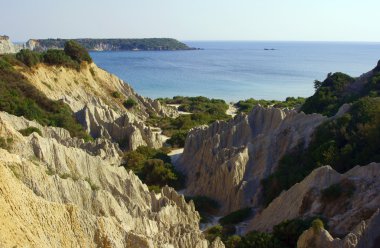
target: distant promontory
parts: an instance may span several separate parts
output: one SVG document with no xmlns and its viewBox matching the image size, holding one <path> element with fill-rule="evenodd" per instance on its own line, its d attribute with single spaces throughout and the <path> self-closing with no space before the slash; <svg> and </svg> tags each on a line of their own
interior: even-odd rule
<svg viewBox="0 0 380 248">
<path fill-rule="evenodd" d="M 181 42 L 175 39 L 169 38 L 155 38 L 133 39 L 95 39 L 87 38 L 85 39 L 73 39 L 87 49 L 91 51 L 163 51 L 186 50 L 194 50 L 197 48 L 192 48 Z M 63 49 L 65 42 L 70 39 L 31 39 L 25 44 L 26 48 L 37 51 L 44 51 L 50 49 Z"/>
</svg>

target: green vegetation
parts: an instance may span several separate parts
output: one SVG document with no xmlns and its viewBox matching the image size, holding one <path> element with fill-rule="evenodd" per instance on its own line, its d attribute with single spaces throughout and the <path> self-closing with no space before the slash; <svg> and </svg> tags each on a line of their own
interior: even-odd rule
<svg viewBox="0 0 380 248">
<path fill-rule="evenodd" d="M 137 105 L 137 102 L 131 98 L 129 98 L 123 102 L 123 104 L 126 109 L 130 109 Z"/>
<path fill-rule="evenodd" d="M 64 46 L 64 52 L 69 56 L 75 61 L 79 63 L 80 63 L 83 61 L 90 63 L 92 62 L 92 59 L 89 54 L 88 51 L 77 42 L 73 40 L 70 40 L 66 42 Z"/>
<path fill-rule="evenodd" d="M 323 222 L 319 219 L 313 218 L 304 219 L 300 219 L 286 220 L 273 227 L 272 233 L 267 233 L 255 231 L 248 233 L 244 236 L 240 236 L 234 235 L 234 230 L 229 226 L 218 225 L 211 227 L 204 232 L 206 239 L 213 241 L 216 237 L 220 237 L 226 246 L 228 248 L 249 248 L 253 247 L 272 248 L 295 248 L 299 237 L 303 232 L 312 226 L 318 225 L 318 227 L 324 226 Z"/>
<path fill-rule="evenodd" d="M 92 182 L 90 178 L 85 178 L 85 180 L 90 186 L 93 191 L 96 191 L 100 189 L 100 187 L 94 183 Z"/>
<path fill-rule="evenodd" d="M 315 233 L 319 233 L 320 231 L 324 229 L 324 223 L 319 219 L 315 219 L 312 223 L 313 230 Z"/>
<path fill-rule="evenodd" d="M 23 136 L 29 136 L 31 134 L 35 132 L 39 134 L 41 137 L 42 135 L 42 133 L 38 128 L 34 127 L 29 127 L 24 129 L 18 130 Z"/>
<path fill-rule="evenodd" d="M 7 138 L 7 139 L 3 137 L 0 137 L 0 148 L 7 150 L 9 150 L 10 147 L 13 142 L 13 139 L 11 138 Z"/>
<path fill-rule="evenodd" d="M 321 201 L 325 203 L 325 204 L 333 202 L 341 197 L 348 198 L 352 196 L 354 191 L 355 191 L 355 186 L 351 181 L 347 180 L 343 180 L 340 182 L 332 185 L 322 190 L 321 195 Z"/>
<path fill-rule="evenodd" d="M 239 112 L 247 113 L 251 111 L 255 106 L 259 104 L 264 107 L 275 106 L 273 107 L 282 108 L 290 108 L 288 109 L 296 108 L 300 107 L 305 101 L 305 98 L 299 97 L 296 98 L 292 97 L 287 97 L 285 101 L 271 100 L 264 100 L 262 99 L 258 100 L 251 98 L 246 100 L 242 100 L 235 104 L 235 105 L 238 109 Z"/>
<path fill-rule="evenodd" d="M 69 106 L 60 101 L 54 101 L 49 99 L 41 92 L 28 82 L 26 78 L 19 72 L 13 69 L 13 65 L 24 66 L 21 62 L 17 60 L 15 56 L 7 55 L 0 56 L 0 111 L 4 111 L 17 116 L 23 116 L 30 120 L 34 120 L 43 125 L 61 127 L 69 131 L 72 136 L 82 138 L 89 141 L 91 138 L 77 121 Z"/>
<path fill-rule="evenodd" d="M 101 45 L 105 45 L 109 48 L 107 50 L 117 51 L 120 50 L 187 50 L 191 49 L 186 45 L 174 39 L 166 38 L 152 38 L 148 39 L 75 39 L 74 41 L 78 43 L 82 46 L 89 50 L 94 50 Z M 69 40 L 63 39 L 41 39 L 37 40 L 38 44 L 37 49 L 46 50 L 52 48 L 64 48 L 65 43 Z"/>
<path fill-rule="evenodd" d="M 68 40 L 64 45 L 64 50 L 50 49 L 42 53 L 40 53 L 26 49 L 22 49 L 21 51 L 16 54 L 16 58 L 21 62 L 27 66 L 32 67 L 40 63 L 44 63 L 49 65 L 53 65 L 62 66 L 79 70 L 82 62 L 92 63 L 92 59 L 86 49 L 73 40 Z M 95 73 L 92 71 L 93 77 Z"/>
<path fill-rule="evenodd" d="M 342 104 L 348 102 L 352 102 L 355 98 L 353 94 L 348 94 L 346 91 L 347 86 L 352 83 L 353 83 L 355 79 L 343 73 L 336 73 L 332 74 L 329 74 L 327 78 L 322 82 L 316 80 L 314 83 L 314 87 L 316 90 L 315 94 L 307 99 L 300 110 L 306 113 L 320 113 L 324 115 L 330 116 L 334 115 Z"/>
<path fill-rule="evenodd" d="M 304 178 L 314 169 L 323 165 L 330 165 L 336 170 L 341 173 L 345 172 L 357 165 L 365 165 L 371 162 L 380 161 L 380 98 L 368 97 L 364 97 L 354 103 L 349 112 L 337 119 L 329 121 L 318 127 L 313 136 L 312 140 L 307 149 L 303 149 L 301 145 L 291 153 L 286 155 L 281 159 L 277 171 L 263 181 L 265 204 L 268 204 L 284 190 L 289 189 L 290 187 Z"/>
<path fill-rule="evenodd" d="M 209 99 L 205 97 L 183 97 L 177 96 L 172 99 L 166 98 L 158 98 L 164 104 L 180 104 L 178 110 L 186 112 L 190 112 L 193 114 L 187 115 L 182 115 L 175 119 L 169 118 L 160 118 L 153 116 L 147 121 L 151 126 L 159 127 L 163 130 L 162 134 L 173 137 L 166 142 L 174 147 L 183 147 L 188 132 L 191 128 L 202 125 L 209 124 L 217 120 L 226 120 L 232 118 L 225 113 L 229 106 L 223 100 L 217 99 Z"/>
<path fill-rule="evenodd" d="M 43 62 L 49 65 L 53 65 L 62 66 L 79 70 L 80 68 L 80 64 L 76 61 L 75 61 L 62 50 L 47 50 L 46 52 L 42 53 Z"/>
<path fill-rule="evenodd" d="M 127 170 L 131 170 L 146 184 L 152 189 L 156 191 L 162 187 L 166 185 L 179 189 L 183 188 L 184 184 L 184 177 L 180 172 L 176 171 L 174 167 L 171 163 L 171 159 L 163 149 L 159 150 L 151 148 L 144 146 L 140 146 L 134 151 L 129 151 L 124 153 L 122 166 L 124 166 Z"/>
<path fill-rule="evenodd" d="M 219 220 L 219 223 L 223 225 L 231 225 L 239 223 L 245 220 L 250 216 L 251 212 L 251 208 L 244 208 L 231 213 L 223 217 Z"/>
<path fill-rule="evenodd" d="M 120 92 L 116 91 L 115 91 L 111 93 L 112 97 L 117 98 L 121 98 L 122 96 Z"/>
<path fill-rule="evenodd" d="M 209 221 L 211 216 L 216 214 L 220 207 L 219 203 L 216 201 L 208 197 L 204 196 L 195 196 L 189 197 L 191 196 L 186 196 L 185 199 L 189 203 L 191 199 L 194 202 L 195 208 L 199 213 L 201 218 L 201 223 L 205 223 Z"/>
<path fill-rule="evenodd" d="M 17 53 L 16 56 L 17 59 L 29 67 L 32 67 L 36 65 L 41 62 L 41 54 L 27 49 L 23 49 Z"/>
</svg>

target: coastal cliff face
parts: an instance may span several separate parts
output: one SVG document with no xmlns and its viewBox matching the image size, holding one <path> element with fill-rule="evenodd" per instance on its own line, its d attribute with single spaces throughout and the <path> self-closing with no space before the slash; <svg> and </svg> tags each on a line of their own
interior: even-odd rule
<svg viewBox="0 0 380 248">
<path fill-rule="evenodd" d="M 118 167 L 118 148 L 106 140 L 98 140 L 88 143 L 70 137 L 69 133 L 61 128 L 43 127 L 32 121 L 0 112 L 0 136 L 7 141 L 6 150 L 0 148 L 0 206 L 2 210 L 0 214 L 0 247 L 28 246 L 49 247 L 191 247 L 209 247 L 209 243 L 204 238 L 198 227 L 199 217 L 192 203 L 188 204 L 172 188 L 164 187 L 159 195 L 149 192 L 147 187 L 131 171 L 127 172 L 123 167 Z M 42 136 L 36 133 L 23 137 L 18 130 L 34 126 L 40 130 Z M 210 245 L 215 248 L 224 247 L 219 240 Z"/>
<path fill-rule="evenodd" d="M 21 46 L 18 46 L 12 43 L 9 38 L 8 36 L 0 36 L 0 54 L 2 54 L 17 53 L 21 48 Z"/>
<path fill-rule="evenodd" d="M 276 169 L 279 160 L 283 155 L 299 145 L 307 146 L 314 129 L 327 118 L 318 114 L 307 115 L 291 110 L 283 110 L 275 108 L 264 108 L 258 105 L 247 115 L 239 115 L 227 122 L 217 122 L 208 127 L 195 128 L 190 132 L 186 141 L 184 151 L 178 162 L 178 167 L 188 176 L 186 194 L 193 195 L 205 195 L 218 201 L 222 205 L 221 213 L 225 214 L 249 206 L 258 207 L 260 202 L 261 188 L 260 181 L 272 173 Z"/>
<path fill-rule="evenodd" d="M 157 148 L 161 146 L 163 141 L 159 133 L 153 133 L 151 129 L 144 124 L 144 121 L 152 114 L 159 116 L 167 116 L 174 117 L 178 115 L 176 110 L 162 106 L 158 101 L 154 101 L 143 97 L 136 94 L 130 86 L 113 75 L 99 68 L 94 64 L 84 65 L 80 72 L 74 69 L 62 67 L 48 66 L 41 64 L 34 68 L 21 71 L 31 84 L 41 91 L 49 98 L 53 100 L 61 100 L 69 105 L 77 117 L 80 122 L 91 135 L 95 138 L 105 138 L 123 145 L 124 148 L 130 150 L 142 145 L 146 145 Z M 137 104 L 132 108 L 127 109 L 122 103 L 127 99 L 131 99 Z"/>
</svg>

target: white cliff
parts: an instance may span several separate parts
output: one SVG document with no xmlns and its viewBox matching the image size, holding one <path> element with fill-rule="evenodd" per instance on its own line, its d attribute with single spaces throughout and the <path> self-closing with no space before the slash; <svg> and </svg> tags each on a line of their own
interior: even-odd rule
<svg viewBox="0 0 380 248">
<path fill-rule="evenodd" d="M 227 122 L 216 122 L 211 125 L 193 129 L 187 137 L 183 154 L 178 161 L 179 167 L 188 176 L 186 194 L 193 195 L 204 195 L 219 201 L 222 205 L 221 213 L 228 213 L 249 206 L 258 206 L 260 201 L 261 189 L 260 181 L 272 173 L 276 168 L 281 157 L 299 145 L 306 146 L 309 142 L 314 129 L 327 118 L 317 114 L 308 115 L 291 110 L 283 110 L 275 108 L 265 108 L 257 105 L 248 115 L 239 115 Z"/>
<path fill-rule="evenodd" d="M 100 141 L 88 144 L 71 137 L 66 130 L 58 128 L 42 127 L 36 123 L 4 113 L 0 113 L 0 137 L 7 141 L 6 151 L 0 147 L 0 247 L 153 247 L 209 247 L 208 243 L 199 229 L 199 216 L 192 203 L 188 204 L 173 189 L 165 187 L 160 194 L 151 193 L 131 171 L 127 172 L 123 167 L 117 167 L 118 149 L 105 141 Z M 36 133 L 24 137 L 17 131 L 30 126 L 40 128 L 42 136 Z M 217 240 L 210 247 L 219 248 L 225 247 Z M 102 155 L 113 153 L 114 158 Z M 96 144 L 106 142 L 104 148 Z"/>
<path fill-rule="evenodd" d="M 21 48 L 21 46 L 16 45 L 11 42 L 8 36 L 0 36 L 0 54 L 8 54 L 17 53 Z"/>
</svg>

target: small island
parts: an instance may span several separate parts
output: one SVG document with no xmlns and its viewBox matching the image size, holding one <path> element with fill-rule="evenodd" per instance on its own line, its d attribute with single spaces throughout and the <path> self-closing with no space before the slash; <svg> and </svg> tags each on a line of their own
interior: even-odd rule
<svg viewBox="0 0 380 248">
<path fill-rule="evenodd" d="M 196 50 L 196 48 L 192 48 L 181 42 L 175 39 L 169 38 L 155 38 L 133 39 L 96 39 L 86 38 L 84 39 L 73 39 L 88 50 L 91 51 L 164 51 L 187 50 Z M 69 39 L 31 39 L 25 44 L 26 48 L 36 51 L 45 51 L 49 49 L 63 49 L 64 45 Z"/>
</svg>

